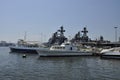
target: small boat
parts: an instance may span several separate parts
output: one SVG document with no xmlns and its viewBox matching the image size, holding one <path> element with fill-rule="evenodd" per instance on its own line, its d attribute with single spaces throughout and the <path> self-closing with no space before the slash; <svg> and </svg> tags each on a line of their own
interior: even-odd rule
<svg viewBox="0 0 120 80">
<path fill-rule="evenodd" d="M 37 51 L 40 57 L 41 56 L 53 56 L 51 57 L 56 56 L 90 56 L 93 54 L 90 52 L 86 51 L 78 50 L 77 46 L 76 46 L 73 44 L 69 42 L 66 42 L 60 45 L 55 45 L 51 46 L 49 49 L 37 49 Z"/>
<path fill-rule="evenodd" d="M 101 58 L 109 58 L 116 59 L 120 59 L 120 47 L 114 47 L 116 48 L 104 49 L 101 51 Z"/>
</svg>

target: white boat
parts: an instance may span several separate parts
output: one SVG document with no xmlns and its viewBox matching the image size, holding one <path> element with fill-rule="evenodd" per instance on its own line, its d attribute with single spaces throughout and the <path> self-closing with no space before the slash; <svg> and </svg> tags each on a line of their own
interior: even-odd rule
<svg viewBox="0 0 120 80">
<path fill-rule="evenodd" d="M 120 47 L 114 47 L 116 48 L 105 49 L 104 48 L 101 52 L 101 58 L 111 58 L 120 59 Z"/>
<path fill-rule="evenodd" d="M 37 51 L 40 57 L 41 56 L 88 56 L 92 55 L 92 53 L 87 51 L 78 50 L 77 46 L 74 46 L 76 45 L 69 43 L 71 42 L 66 42 L 60 45 L 54 45 L 49 48 L 50 49 L 37 49 Z"/>
</svg>

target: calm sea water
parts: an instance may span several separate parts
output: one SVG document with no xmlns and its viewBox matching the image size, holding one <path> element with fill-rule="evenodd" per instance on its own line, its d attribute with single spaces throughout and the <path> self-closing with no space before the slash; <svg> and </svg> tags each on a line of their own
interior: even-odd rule
<svg viewBox="0 0 120 80">
<path fill-rule="evenodd" d="M 101 59 L 98 57 L 40 57 L 36 54 L 27 54 L 27 56 L 26 58 L 22 58 L 23 53 L 8 53 L 10 52 L 9 48 L 1 47 L 0 50 L 0 80 L 120 80 L 120 60 L 106 59 Z"/>
</svg>

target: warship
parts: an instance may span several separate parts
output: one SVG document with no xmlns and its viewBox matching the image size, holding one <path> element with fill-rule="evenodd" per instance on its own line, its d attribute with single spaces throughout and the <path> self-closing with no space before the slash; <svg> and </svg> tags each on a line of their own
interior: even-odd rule
<svg viewBox="0 0 120 80">
<path fill-rule="evenodd" d="M 112 42 L 108 40 L 104 40 L 104 37 L 102 36 L 99 37 L 99 39 L 93 40 L 90 38 L 89 38 L 88 34 L 87 36 L 88 31 L 86 27 L 84 27 L 82 31 L 79 31 L 76 35 L 75 33 L 74 39 L 73 37 L 71 41 L 74 43 L 85 45 L 93 47 L 103 48 L 107 48 L 120 47 L 120 41 L 118 42 Z"/>
</svg>

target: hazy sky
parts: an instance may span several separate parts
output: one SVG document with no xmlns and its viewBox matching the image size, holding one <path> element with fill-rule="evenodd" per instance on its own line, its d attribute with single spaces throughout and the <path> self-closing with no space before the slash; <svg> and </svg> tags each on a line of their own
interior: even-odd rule
<svg viewBox="0 0 120 80">
<path fill-rule="evenodd" d="M 25 30 L 27 33 L 27 40 L 32 40 L 39 41 L 41 40 L 47 41 L 55 31 L 58 30 L 61 25 L 63 25 L 66 31 L 65 34 L 66 37 L 70 36 L 72 37 L 79 31 L 81 31 L 86 25 L 89 32 L 88 34 L 90 38 L 95 39 L 99 37 L 101 35 L 103 35 L 104 39 L 110 40 L 113 41 L 115 40 L 115 31 L 114 27 L 116 26 L 119 27 L 118 30 L 118 36 L 120 36 L 120 0 L 0 0 L 0 40 L 4 40 L 8 41 L 15 42 L 19 39 L 20 39 L 24 37 Z M 42 39 L 41 38 L 42 35 Z"/>
</svg>

